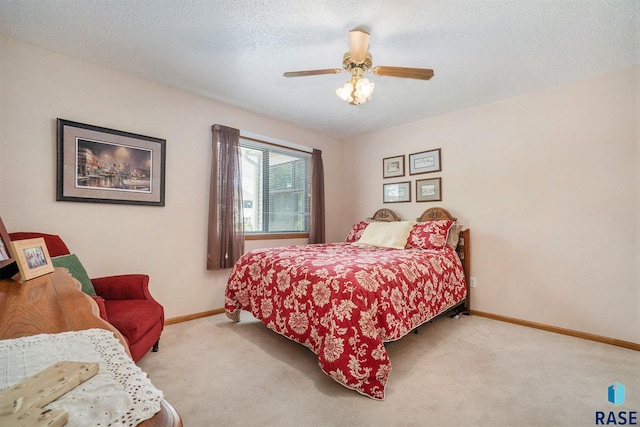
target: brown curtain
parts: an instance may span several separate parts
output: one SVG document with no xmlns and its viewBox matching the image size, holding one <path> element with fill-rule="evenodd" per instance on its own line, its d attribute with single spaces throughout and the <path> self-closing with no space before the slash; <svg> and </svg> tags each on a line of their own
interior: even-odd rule
<svg viewBox="0 0 640 427">
<path fill-rule="evenodd" d="M 209 210 L 207 270 L 214 270 L 231 268 L 244 252 L 244 231 L 242 205 L 242 189 L 240 175 L 239 140 L 239 130 L 217 124 L 212 126 L 213 138 L 213 155 L 211 171 Z"/>
<path fill-rule="evenodd" d="M 311 196 L 310 219 L 309 243 L 325 243 L 325 211 L 324 188 L 324 174 L 322 156 L 321 150 L 313 149 L 311 164 Z"/>
</svg>

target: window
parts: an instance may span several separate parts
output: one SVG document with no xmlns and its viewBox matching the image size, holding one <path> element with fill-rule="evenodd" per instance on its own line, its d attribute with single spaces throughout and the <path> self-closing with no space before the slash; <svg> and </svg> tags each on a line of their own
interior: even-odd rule
<svg viewBox="0 0 640 427">
<path fill-rule="evenodd" d="M 296 150 L 255 140 L 241 136 L 240 141 L 241 169 L 245 236 L 260 234 L 306 234 L 309 230 L 310 193 L 310 167 L 311 153 Z"/>
</svg>

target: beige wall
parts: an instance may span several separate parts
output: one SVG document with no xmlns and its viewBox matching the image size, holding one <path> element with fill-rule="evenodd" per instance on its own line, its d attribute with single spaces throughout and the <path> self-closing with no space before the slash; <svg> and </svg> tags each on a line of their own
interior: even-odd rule
<svg viewBox="0 0 640 427">
<path fill-rule="evenodd" d="M 206 228 L 211 147 L 211 124 L 220 123 L 246 131 L 323 150 L 327 193 L 327 226 L 329 239 L 339 239 L 341 221 L 342 143 L 284 123 L 223 105 L 201 97 L 102 68 L 7 38 L 0 38 L 0 214 L 9 231 L 41 231 L 60 234 L 72 250 L 77 253 L 92 277 L 121 273 L 144 272 L 150 274 L 152 294 L 165 306 L 167 318 L 191 314 L 222 307 L 228 271 L 216 273 L 206 271 Z M 56 159 L 56 117 L 166 139 L 167 143 L 166 207 L 156 207 L 55 201 Z"/>
<path fill-rule="evenodd" d="M 636 103 L 635 108 L 636 134 L 636 158 L 634 184 L 636 190 L 635 197 L 635 236 L 636 258 L 635 264 L 636 266 L 636 307 L 640 307 L 640 232 L 640 141 L 640 110 L 640 77 L 636 77 L 635 84 L 635 88 L 631 88 L 631 92 L 635 93 L 635 99 Z M 636 310 L 636 328 L 640 330 L 640 308 Z"/>
<path fill-rule="evenodd" d="M 347 182 L 353 182 L 352 194 L 356 208 L 352 222 L 369 215 L 382 205 L 382 182 L 411 180 L 413 189 L 417 177 L 442 176 L 443 202 L 388 204 L 406 219 L 416 218 L 427 207 L 439 205 L 449 208 L 472 233 L 472 276 L 477 277 L 477 287 L 473 292 L 473 309 L 640 343 L 640 282 L 639 259 L 640 187 L 638 171 L 640 164 L 638 123 L 640 66 L 606 75 L 465 110 L 346 140 L 345 155 L 352 165 Z M 382 180 L 382 158 L 434 149 L 442 148 L 442 172 Z"/>
<path fill-rule="evenodd" d="M 443 172 L 419 176 L 442 176 L 444 200 L 440 203 L 388 204 L 405 218 L 413 218 L 433 204 L 447 207 L 472 229 L 473 274 L 479 283 L 473 294 L 474 309 L 640 343 L 640 171 L 640 123 L 639 67 L 350 139 L 346 144 L 287 124 L 220 104 L 194 95 L 95 66 L 6 38 L 0 38 L 0 213 L 9 230 L 38 230 L 61 234 L 93 276 L 144 271 L 152 276 L 152 292 L 165 307 L 169 318 L 222 307 L 227 274 L 205 271 L 205 229 L 211 144 L 210 125 L 217 123 L 323 150 L 327 190 L 327 240 L 341 241 L 352 223 L 382 207 L 382 158 L 441 147 Z M 58 117 L 167 139 L 167 172 L 166 207 L 154 207 L 64 202 L 55 202 L 55 121 Z M 247 249 L 264 246 L 274 242 L 248 242 Z M 296 239 L 275 244 L 305 243 Z"/>
</svg>

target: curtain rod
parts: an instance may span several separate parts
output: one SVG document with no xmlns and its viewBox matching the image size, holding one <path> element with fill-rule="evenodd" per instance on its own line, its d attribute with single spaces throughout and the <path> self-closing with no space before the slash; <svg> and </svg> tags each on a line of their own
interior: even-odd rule
<svg viewBox="0 0 640 427">
<path fill-rule="evenodd" d="M 296 148 L 289 146 L 268 141 L 254 137 L 251 137 L 246 135 L 241 132 L 240 134 L 240 138 L 243 139 L 253 141 L 270 145 L 286 149 L 300 152 L 308 154 L 312 154 L 314 150 L 310 149 L 304 149 Z"/>
</svg>

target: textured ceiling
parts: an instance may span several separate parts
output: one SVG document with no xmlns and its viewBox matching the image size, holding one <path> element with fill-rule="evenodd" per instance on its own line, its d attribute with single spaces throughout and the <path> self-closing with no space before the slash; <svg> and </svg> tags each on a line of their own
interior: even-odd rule
<svg viewBox="0 0 640 427">
<path fill-rule="evenodd" d="M 0 0 L 0 33 L 75 57 L 292 123 L 336 138 L 345 138 L 631 66 L 640 64 L 640 2 L 636 0 L 391 0 L 387 1 L 301 0 Z M 342 55 L 348 48 L 348 30 L 359 27 L 371 32 L 370 45 L 374 65 L 433 68 L 436 76 L 426 81 L 367 75 L 376 85 L 372 100 L 360 106 L 348 105 L 337 97 L 334 90 L 349 79 L 348 73 L 287 79 L 281 76 L 286 71 L 341 67 Z"/>
</svg>

